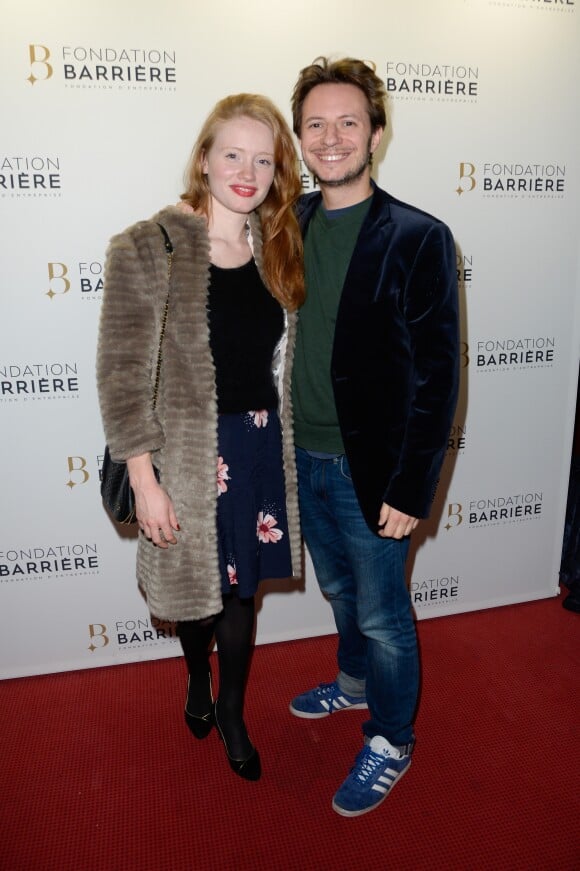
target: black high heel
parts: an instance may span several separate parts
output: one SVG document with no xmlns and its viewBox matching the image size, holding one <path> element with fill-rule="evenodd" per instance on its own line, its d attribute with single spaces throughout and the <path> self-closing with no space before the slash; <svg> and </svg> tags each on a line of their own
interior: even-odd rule
<svg viewBox="0 0 580 871">
<path fill-rule="evenodd" d="M 251 781 L 256 781 L 260 779 L 261 775 L 261 764 L 259 755 L 257 749 L 253 746 L 251 753 L 246 759 L 240 760 L 232 758 L 230 754 L 222 731 L 217 718 L 217 700 L 213 707 L 213 721 L 223 743 L 227 758 L 232 771 L 244 779 Z"/>
<path fill-rule="evenodd" d="M 210 698 L 212 706 L 209 712 L 203 715 L 195 715 L 190 713 L 187 708 L 189 697 L 190 679 L 188 675 L 187 697 L 184 711 L 185 721 L 188 727 L 192 733 L 197 739 L 201 740 L 207 737 L 213 728 L 214 722 L 214 714 L 212 688 L 211 672 L 208 672 Z"/>
</svg>

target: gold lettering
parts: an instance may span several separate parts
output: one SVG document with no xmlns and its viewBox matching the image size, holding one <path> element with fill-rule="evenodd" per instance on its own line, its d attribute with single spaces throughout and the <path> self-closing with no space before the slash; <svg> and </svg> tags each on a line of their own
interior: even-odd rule
<svg viewBox="0 0 580 871">
<path fill-rule="evenodd" d="M 68 292 L 71 286 L 70 281 L 65 276 L 69 273 L 66 264 L 58 262 L 48 262 L 48 273 L 50 282 L 57 281 L 61 281 L 63 285 L 63 289 L 54 291 L 51 285 L 46 293 L 51 300 L 56 294 L 64 294 Z"/>
<path fill-rule="evenodd" d="M 26 78 L 32 85 L 39 80 L 48 80 L 53 74 L 53 67 L 48 61 L 50 54 L 49 49 L 45 46 L 38 44 L 29 44 L 29 54 L 31 69 L 30 76 Z M 42 65 L 45 69 L 45 76 L 35 76 L 32 70 L 34 65 Z"/>
<path fill-rule="evenodd" d="M 463 520 L 462 513 L 462 505 L 459 503 L 448 503 L 448 521 L 444 528 L 448 531 L 460 525 Z"/>
<path fill-rule="evenodd" d="M 71 489 L 78 484 L 83 484 L 87 482 L 90 476 L 86 468 L 86 459 L 80 456 L 69 456 L 67 459 L 69 474 L 69 480 L 66 485 Z M 81 481 L 73 481 L 73 473 L 79 473 L 83 476 Z"/>
<path fill-rule="evenodd" d="M 458 194 L 472 191 L 476 186 L 475 172 L 476 170 L 475 165 L 469 162 L 461 162 L 459 165 L 459 177 L 460 183 L 458 188 L 456 189 Z M 462 183 L 465 179 L 468 180 L 470 186 L 467 188 L 462 187 Z"/>
<path fill-rule="evenodd" d="M 91 652 L 106 647 L 109 643 L 109 638 L 106 634 L 107 627 L 103 624 L 89 624 L 89 634 L 91 642 L 88 648 Z M 98 639 L 98 643 L 96 645 L 93 641 Z"/>
</svg>

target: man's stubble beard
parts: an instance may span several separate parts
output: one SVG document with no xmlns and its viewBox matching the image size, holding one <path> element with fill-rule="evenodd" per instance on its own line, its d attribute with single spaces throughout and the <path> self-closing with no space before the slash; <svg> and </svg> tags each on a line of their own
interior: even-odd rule
<svg viewBox="0 0 580 871">
<path fill-rule="evenodd" d="M 336 188 L 350 185 L 359 180 L 364 174 L 368 166 L 370 166 L 372 160 L 371 145 L 372 137 L 369 137 L 367 145 L 367 153 L 365 159 L 356 167 L 348 172 L 341 178 L 328 180 L 320 179 L 309 165 L 306 163 L 307 167 L 318 182 L 319 186 L 323 186 L 331 188 Z"/>
</svg>

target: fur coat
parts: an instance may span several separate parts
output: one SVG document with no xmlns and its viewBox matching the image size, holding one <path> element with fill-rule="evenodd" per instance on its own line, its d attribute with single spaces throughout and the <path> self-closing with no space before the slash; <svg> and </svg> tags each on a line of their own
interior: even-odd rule
<svg viewBox="0 0 580 871">
<path fill-rule="evenodd" d="M 177 534 L 178 544 L 165 549 L 157 548 L 140 534 L 137 557 L 137 579 L 153 616 L 172 621 L 203 619 L 222 611 L 216 523 L 217 481 L 217 402 L 214 365 L 210 349 L 207 313 L 210 244 L 205 220 L 170 206 L 147 221 L 139 222 L 111 240 L 105 264 L 105 285 L 97 354 L 97 384 L 105 434 L 113 459 L 122 460 L 150 451 L 163 485 L 173 502 L 181 529 Z M 301 571 L 300 539 L 291 411 L 290 384 L 297 315 L 287 312 L 285 334 L 276 351 L 273 370 L 279 394 L 290 545 L 294 577 Z M 162 364 L 156 409 L 151 408 L 162 316 L 168 289 L 167 260 L 160 223 L 166 230 L 174 248 L 168 316 L 162 351 Z M 250 216 L 255 260 L 263 280 L 261 225 L 256 214 Z"/>
</svg>

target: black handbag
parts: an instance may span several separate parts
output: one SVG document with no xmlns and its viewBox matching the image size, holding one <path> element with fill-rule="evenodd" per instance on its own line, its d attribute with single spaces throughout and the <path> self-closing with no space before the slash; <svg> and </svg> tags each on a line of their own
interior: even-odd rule
<svg viewBox="0 0 580 871">
<path fill-rule="evenodd" d="M 100 490 L 103 503 L 114 520 L 123 524 L 130 524 L 136 522 L 134 494 L 130 485 L 126 461 L 113 461 L 107 444 L 105 447 L 101 473 L 101 485 Z M 169 305 L 170 287 L 173 256 L 173 247 L 166 231 L 162 225 L 158 224 L 164 237 L 167 258 L 168 290 L 162 320 L 159 341 L 155 379 L 152 403 L 153 410 L 156 408 L 162 358 L 162 345 L 166 327 Z M 157 468 L 153 466 L 155 477 L 159 481 L 160 477 Z"/>
</svg>

